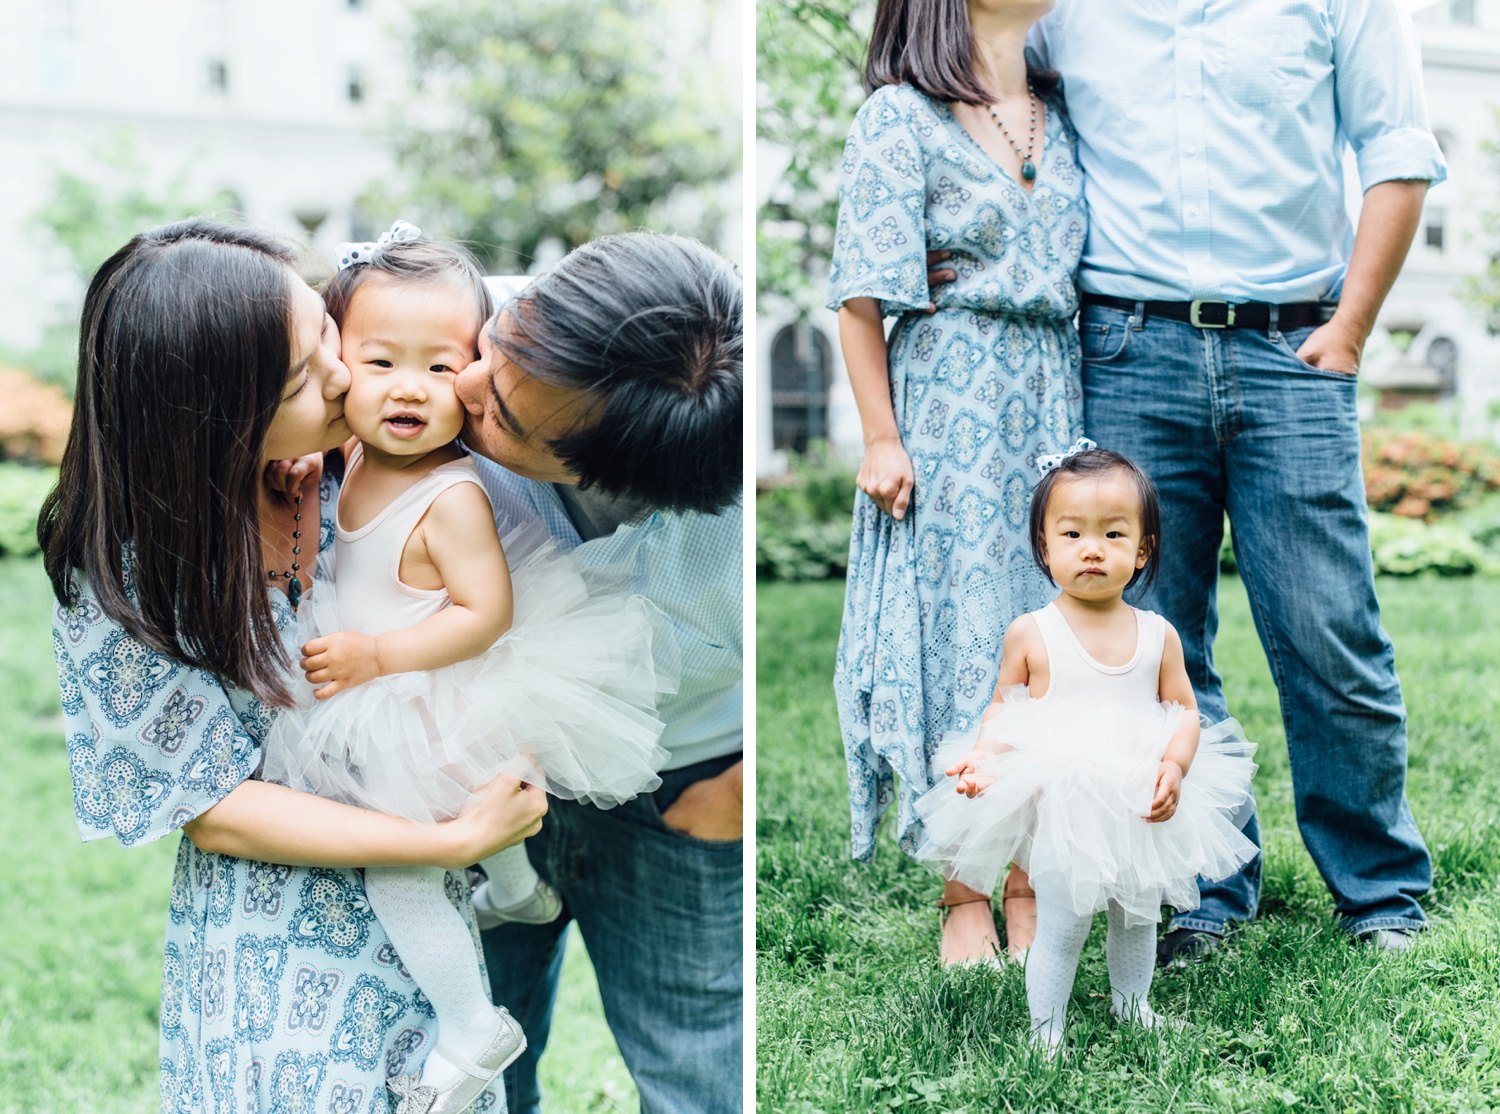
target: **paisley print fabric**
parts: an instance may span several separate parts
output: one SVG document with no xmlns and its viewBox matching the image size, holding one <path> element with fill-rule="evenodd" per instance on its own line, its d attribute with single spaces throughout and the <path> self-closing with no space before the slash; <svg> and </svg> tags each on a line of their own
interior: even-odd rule
<svg viewBox="0 0 1500 1114">
<path fill-rule="evenodd" d="M 207 853 L 181 838 L 169 901 L 161 996 L 159 1077 L 162 1114 L 264 1114 L 299 1111 L 322 1114 L 384 1114 L 389 1110 L 386 1076 L 417 1070 L 437 1039 L 432 1012 L 369 907 L 360 870 L 292 867 Z M 255 771 L 273 712 L 250 695 L 145 647 L 106 615 L 81 576 L 75 574 L 76 602 L 56 607 L 53 630 L 79 829 L 84 840 L 112 837 L 128 847 L 168 835 L 210 807 Z M 285 638 L 295 634 L 295 616 L 282 593 L 271 591 L 276 623 Z M 491 1088 L 470 1110 L 504 1112 L 503 1089 Z M 328 521 L 337 484 L 325 476 L 323 546 L 333 540 Z M 467 887 L 450 874 L 448 898 L 468 916 Z"/>
<path fill-rule="evenodd" d="M 829 307 L 857 297 L 876 298 L 897 321 L 889 337 L 889 370 L 895 416 L 916 475 L 913 503 L 900 523 L 885 515 L 862 492 L 856 496 L 845 607 L 834 683 L 848 763 L 854 856 L 873 857 L 877 824 L 901 785 L 896 834 L 909 854 L 922 838 L 913 802 L 933 784 L 932 756 L 943 735 L 975 727 L 995 688 L 1004 629 L 1017 615 L 1045 606 L 1055 591 L 1030 557 L 1026 523 L 1037 455 L 1062 451 L 1081 433 L 1079 345 L 1072 319 L 1078 304 L 1074 275 L 1088 229 L 1074 135 L 1057 100 L 1047 98 L 1038 177 L 1029 196 L 958 123 L 949 108 L 903 85 L 877 89 L 858 113 L 845 148 Z M 951 249 L 958 280 L 929 292 L 924 258 L 928 248 Z"/>
</svg>

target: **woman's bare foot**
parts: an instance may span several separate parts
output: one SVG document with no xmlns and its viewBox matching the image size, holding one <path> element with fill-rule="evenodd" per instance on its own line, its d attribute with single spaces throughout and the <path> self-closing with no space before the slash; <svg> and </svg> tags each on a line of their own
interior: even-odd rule
<svg viewBox="0 0 1500 1114">
<path fill-rule="evenodd" d="M 1019 867 L 1012 865 L 1002 887 L 1002 911 L 1006 925 L 1007 952 L 1014 959 L 1020 959 L 1034 941 L 1036 933 L 1036 899 L 1027 874 Z"/>
<path fill-rule="evenodd" d="M 945 914 L 939 958 L 945 966 L 969 962 L 993 961 L 999 954 L 999 941 L 989 897 L 959 883 L 945 882 L 942 905 Z"/>
</svg>

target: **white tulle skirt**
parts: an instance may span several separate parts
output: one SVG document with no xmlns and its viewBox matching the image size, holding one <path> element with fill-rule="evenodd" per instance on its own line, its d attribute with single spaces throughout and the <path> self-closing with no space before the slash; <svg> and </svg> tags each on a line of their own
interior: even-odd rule
<svg viewBox="0 0 1500 1114">
<path fill-rule="evenodd" d="M 1180 911 L 1198 907 L 1197 876 L 1221 880 L 1259 853 L 1237 826 L 1251 793 L 1254 745 L 1245 739 L 1236 720 L 1205 724 L 1173 817 L 1162 823 L 1147 822 L 1161 756 L 1184 711 L 1178 704 L 1153 704 L 1131 715 L 1114 708 L 1081 709 L 1032 700 L 1023 684 L 1004 690 L 1003 701 L 980 732 L 981 744 L 994 753 L 979 764 L 979 775 L 993 780 L 972 800 L 956 791 L 956 778 L 946 778 L 916 802 L 926 833 L 917 857 L 937 863 L 947 877 L 990 894 L 1011 861 L 1028 871 L 1034 887 L 1068 899 L 1077 915 L 1092 915 L 1113 899 L 1123 907 L 1129 923 L 1158 922 L 1163 904 Z M 975 744 L 972 737 L 946 740 L 933 762 L 942 771 Z"/>
<path fill-rule="evenodd" d="M 385 676 L 318 702 L 304 683 L 297 706 L 278 715 L 266 744 L 262 777 L 317 795 L 429 824 L 452 818 L 475 790 L 500 772 L 541 786 L 552 795 L 610 807 L 661 784 L 656 772 L 668 756 L 657 742 L 664 726 L 654 713 L 657 697 L 676 688 L 676 647 L 654 608 L 645 599 L 589 583 L 571 557 L 557 553 L 551 540 L 533 529 L 502 538 L 512 578 L 515 613 L 511 629 L 483 654 L 437 670 Z M 334 582 L 319 581 L 298 609 L 298 644 L 343 628 Z"/>
</svg>

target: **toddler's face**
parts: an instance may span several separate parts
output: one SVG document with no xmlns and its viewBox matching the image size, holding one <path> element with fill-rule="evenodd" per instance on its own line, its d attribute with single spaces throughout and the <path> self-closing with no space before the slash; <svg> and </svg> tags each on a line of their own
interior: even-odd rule
<svg viewBox="0 0 1500 1114">
<path fill-rule="evenodd" d="M 367 446 L 396 456 L 428 453 L 452 441 L 461 431 L 465 412 L 454 391 L 455 375 L 475 358 L 480 315 L 472 294 L 455 284 L 443 282 L 403 282 L 378 275 L 364 280 L 355 292 L 344 318 L 342 356 L 353 377 L 343 408 L 350 428 Z"/>
<path fill-rule="evenodd" d="M 1067 594 L 1086 600 L 1105 600 L 1121 594 L 1137 569 L 1144 567 L 1149 555 L 1143 545 L 1138 493 L 1125 472 L 1114 471 L 1097 476 L 1060 478 L 1052 489 L 1044 519 L 1047 566 L 1058 586 Z"/>
</svg>

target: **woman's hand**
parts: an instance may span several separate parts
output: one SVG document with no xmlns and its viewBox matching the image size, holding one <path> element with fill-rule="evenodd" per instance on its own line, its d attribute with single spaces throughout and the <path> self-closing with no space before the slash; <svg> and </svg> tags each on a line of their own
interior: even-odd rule
<svg viewBox="0 0 1500 1114">
<path fill-rule="evenodd" d="M 1184 774 L 1180 765 L 1173 760 L 1164 760 L 1160 763 L 1157 781 L 1150 812 L 1145 817 L 1150 823 L 1158 823 L 1166 821 L 1174 815 L 1179 803 L 1181 786 Z"/>
<path fill-rule="evenodd" d="M 302 647 L 304 656 L 300 662 L 309 683 L 319 686 L 314 692 L 315 699 L 326 700 L 340 692 L 368 682 L 382 675 L 377 637 L 358 631 L 339 631 L 310 641 Z"/>
<path fill-rule="evenodd" d="M 502 774 L 498 775 L 475 792 L 461 809 L 458 817 L 447 824 L 455 838 L 455 857 L 445 865 L 450 869 L 462 869 L 538 833 L 548 808 L 547 797 L 542 788 Z"/>
<path fill-rule="evenodd" d="M 899 521 L 904 517 L 909 505 L 914 486 L 914 473 L 910 458 L 898 437 L 876 438 L 868 446 L 857 476 L 857 484 L 883 511 Z"/>
<path fill-rule="evenodd" d="M 688 785 L 662 814 L 662 821 L 675 830 L 697 839 L 712 841 L 729 841 L 741 839 L 743 835 L 743 761 L 729 767 L 718 775 Z"/>
</svg>

